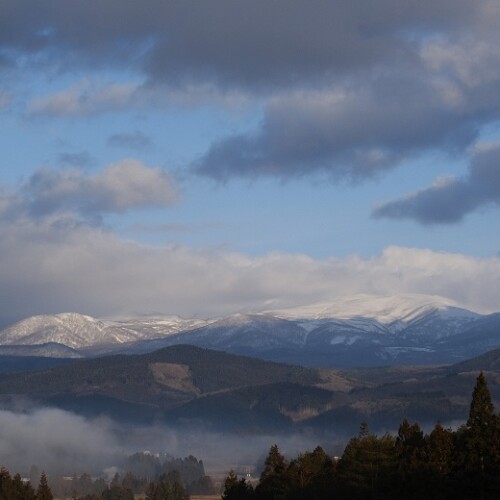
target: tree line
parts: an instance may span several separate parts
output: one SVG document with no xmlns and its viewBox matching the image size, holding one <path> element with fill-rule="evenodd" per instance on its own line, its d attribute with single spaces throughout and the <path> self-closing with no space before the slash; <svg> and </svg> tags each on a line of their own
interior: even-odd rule
<svg viewBox="0 0 500 500">
<path fill-rule="evenodd" d="M 418 423 L 411 423 L 404 418 L 395 437 L 388 433 L 380 437 L 370 433 L 367 424 L 360 425 L 359 435 L 349 441 L 341 457 L 337 459 L 327 455 L 321 447 L 302 454 L 288 462 L 275 444 L 269 450 L 259 482 L 255 488 L 244 478 L 239 478 L 232 470 L 227 477 L 224 486 L 223 500 L 400 500 L 487 500 L 500 498 L 500 416 L 495 413 L 491 396 L 483 372 L 477 377 L 470 405 L 469 415 L 465 424 L 455 430 L 445 428 L 438 422 L 429 434 L 425 434 Z"/>
<path fill-rule="evenodd" d="M 55 498 L 70 498 L 74 500 L 133 500 L 137 494 L 148 500 L 183 500 L 191 494 L 212 494 L 216 492 L 215 487 L 210 477 L 206 476 L 202 461 L 190 456 L 183 459 L 169 456 L 157 456 L 147 453 L 137 453 L 127 458 L 125 462 L 127 472 L 121 475 L 117 472 L 109 483 L 100 477 L 94 479 L 87 473 L 69 478 L 54 476 L 50 478 L 50 488 L 45 471 L 40 475 L 35 465 L 30 472 L 31 480 L 23 480 L 18 473 L 12 478 L 5 467 L 0 470 L 0 500 L 51 500 Z M 31 486 L 39 481 L 39 485 L 36 490 Z"/>
<path fill-rule="evenodd" d="M 0 500 L 52 500 L 53 498 L 50 488 L 48 484 L 46 474 L 42 472 L 36 491 L 29 481 L 23 481 L 19 473 L 15 474 L 13 478 L 5 467 L 0 468 Z"/>
</svg>

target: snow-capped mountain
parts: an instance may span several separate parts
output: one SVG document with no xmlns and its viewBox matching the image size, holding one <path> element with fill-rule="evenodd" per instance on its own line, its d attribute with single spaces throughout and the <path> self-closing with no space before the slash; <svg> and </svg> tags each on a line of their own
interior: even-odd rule
<svg viewBox="0 0 500 500">
<path fill-rule="evenodd" d="M 0 345 L 36 345 L 50 343 L 58 343 L 74 349 L 89 347 L 122 344 L 160 337 L 201 325 L 199 320 L 186 320 L 176 317 L 167 317 L 159 319 L 146 319 L 142 318 L 125 321 L 117 321 L 99 320 L 88 316 L 75 313 L 64 313 L 53 315 L 40 315 L 31 317 L 16 323 L 0 332 Z"/>
<path fill-rule="evenodd" d="M 0 332 L 0 346 L 54 344 L 68 346 L 85 356 L 114 352 L 141 353 L 176 344 L 189 344 L 256 356 L 267 359 L 322 366 L 359 366 L 402 363 L 423 364 L 453 362 L 500 346 L 500 314 L 484 315 L 468 310 L 449 300 L 441 297 L 420 295 L 404 295 L 393 297 L 357 296 L 295 308 L 254 314 L 237 314 L 223 318 L 208 320 L 188 320 L 177 317 L 134 318 L 124 321 L 100 320 L 72 313 L 31 317 Z"/>
<path fill-rule="evenodd" d="M 340 324 L 348 325 L 365 331 L 372 330 L 376 333 L 399 333 L 429 317 L 438 318 L 447 322 L 462 324 L 478 318 L 479 314 L 462 308 L 455 302 L 439 296 L 432 296 L 412 294 L 407 294 L 396 296 L 373 296 L 361 294 L 352 297 L 344 298 L 331 302 L 324 302 L 297 308 L 274 311 L 273 316 L 289 319 L 304 320 L 304 326 L 310 325 L 311 320 L 322 321 L 335 319 Z"/>
<path fill-rule="evenodd" d="M 395 297 L 374 297 L 363 295 L 332 302 L 315 304 L 302 307 L 250 315 L 235 315 L 192 330 L 173 335 L 164 340 L 162 345 L 182 343 L 252 355 L 268 359 L 311 365 L 330 366 L 344 366 L 404 363 L 437 363 L 450 362 L 481 350 L 480 344 L 474 346 L 475 338 L 464 338 L 462 344 L 451 347 L 452 340 L 474 326 L 480 329 L 481 321 L 487 317 L 460 307 L 452 301 L 439 297 L 415 295 L 406 295 Z M 492 342 L 500 346 L 500 339 L 494 338 Z"/>
</svg>

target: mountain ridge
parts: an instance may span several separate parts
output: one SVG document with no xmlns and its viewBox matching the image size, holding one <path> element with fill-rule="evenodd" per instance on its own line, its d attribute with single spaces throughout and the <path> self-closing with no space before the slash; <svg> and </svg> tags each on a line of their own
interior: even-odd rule
<svg viewBox="0 0 500 500">
<path fill-rule="evenodd" d="M 300 307 L 255 313 L 240 313 L 225 317 L 205 320 L 174 317 L 132 318 L 125 320 L 101 320 L 75 313 L 30 317 L 0 331 L 0 349 L 16 345 L 21 356 L 22 346 L 63 345 L 74 350 L 77 356 L 97 356 L 115 353 L 139 354 L 176 344 L 188 344 L 240 354 L 247 354 L 265 359 L 317 366 L 374 366 L 380 364 L 430 364 L 455 362 L 495 347 L 500 347 L 500 341 L 496 332 L 500 325 L 500 314 L 487 315 L 461 308 L 455 302 L 441 297 L 412 294 L 406 294 L 394 297 L 362 295 Z M 58 353 L 47 351 L 47 355 L 62 356 L 61 346 Z"/>
</svg>

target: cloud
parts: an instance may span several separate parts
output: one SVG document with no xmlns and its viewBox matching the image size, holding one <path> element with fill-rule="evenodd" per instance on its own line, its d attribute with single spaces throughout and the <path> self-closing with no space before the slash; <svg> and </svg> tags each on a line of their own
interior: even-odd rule
<svg viewBox="0 0 500 500">
<path fill-rule="evenodd" d="M 134 103 L 138 86 L 137 84 L 111 84 L 98 86 L 92 85 L 87 79 L 60 91 L 52 95 L 37 98 L 30 102 L 28 106 L 28 113 L 34 115 L 42 115 L 55 117 L 70 116 L 86 116 L 104 113 L 112 111 L 124 109 Z"/>
<path fill-rule="evenodd" d="M 14 0 L 10 0 L 5 7 L 0 26 L 0 43 L 15 55 L 21 54 L 64 67 L 87 66 L 139 67 L 153 80 L 170 81 L 214 81 L 221 85 L 263 86 L 286 85 L 347 71 L 388 60 L 399 60 L 406 47 L 411 51 L 412 37 L 406 34 L 443 32 L 452 33 L 473 27 L 472 19 L 481 21 L 485 7 L 462 0 L 423 1 L 401 9 L 398 0 L 381 0 L 374 9 L 370 2 L 331 4 L 319 0 L 301 1 L 278 0 L 272 3 L 262 0 L 249 4 L 243 0 L 217 0 L 206 5 L 190 0 L 180 3 L 147 2 L 147 8 L 131 0 L 112 0 L 100 5 L 78 0 L 63 4 L 50 0 L 42 7 L 34 0 L 28 1 L 25 8 L 20 9 Z"/>
<path fill-rule="evenodd" d="M 61 170 L 42 168 L 32 174 L 17 193 L 3 193 L 0 204 L 0 214 L 6 219 L 14 220 L 21 216 L 40 218 L 56 217 L 60 219 L 64 213 L 71 222 L 73 216 L 98 217 L 110 213 L 123 213 L 129 210 L 154 207 L 168 207 L 178 201 L 178 191 L 173 181 L 167 173 L 162 170 L 145 166 L 139 160 L 127 159 L 108 166 L 100 172 L 90 175 L 80 168 L 68 168 Z M 70 160 L 76 159 L 71 156 Z"/>
<path fill-rule="evenodd" d="M 127 232 L 136 233 L 163 233 L 180 232 L 185 233 L 211 230 L 220 228 L 222 224 L 218 223 L 192 224 L 193 225 L 179 224 L 149 224 L 139 223 L 131 226 L 126 229 Z"/>
<path fill-rule="evenodd" d="M 325 437 L 308 433 L 289 435 L 265 435 L 253 436 L 250 444 L 247 436 L 207 432 L 192 426 L 188 433 L 185 429 L 164 425 L 129 425 L 113 421 L 108 418 L 86 418 L 60 409 L 35 407 L 30 402 L 17 402 L 18 410 L 0 410 L 0 423 L 2 430 L 0 437 L 0 461 L 12 474 L 19 472 L 26 477 L 31 466 L 36 465 L 39 470 L 45 470 L 50 477 L 80 475 L 85 472 L 97 476 L 110 469 L 122 472 L 125 457 L 140 451 L 149 450 L 153 453 L 166 453 L 173 457 L 194 456 L 203 461 L 206 473 L 218 476 L 236 464 L 261 464 L 271 443 L 279 443 L 280 450 L 290 457 L 316 446 Z M 330 435 L 325 446 L 328 452 L 334 446 L 337 454 L 345 445 L 350 436 L 336 435 L 334 441 Z"/>
<path fill-rule="evenodd" d="M 385 203 L 375 208 L 372 214 L 376 217 L 384 217 L 398 219 L 412 219 L 423 224 L 448 224 L 460 222 L 467 215 L 483 207 L 500 204 L 500 144 L 493 144 L 486 146 L 478 146 L 470 162 L 468 174 L 462 177 L 450 177 L 437 180 L 432 186 L 410 194 L 400 199 Z"/>
<path fill-rule="evenodd" d="M 250 97 L 246 92 L 238 89 L 220 89 L 212 83 L 189 82 L 182 86 L 165 84 L 161 82 L 133 82 L 117 84 L 90 80 L 86 79 L 49 95 L 32 99 L 27 106 L 27 115 L 41 117 L 89 117 L 114 112 L 119 112 L 133 108 L 142 109 L 147 108 L 152 109 L 174 107 L 189 108 L 210 105 L 221 107 L 231 110 L 239 110 L 249 105 Z"/>
<path fill-rule="evenodd" d="M 265 109 L 261 126 L 252 132 L 218 139 L 194 165 L 195 171 L 222 181 L 235 177 L 324 175 L 331 178 L 358 180 L 374 176 L 437 147 L 451 153 L 462 153 L 476 140 L 482 127 L 500 119 L 500 69 L 498 7 L 493 1 L 471 2 L 464 0 L 420 1 L 401 9 L 399 0 L 380 0 L 374 8 L 372 1 L 338 2 L 287 0 L 268 1 L 220 0 L 201 4 L 190 0 L 178 3 L 148 2 L 148 9 L 132 0 L 111 0 L 100 5 L 74 0 L 51 9 L 31 0 L 28 8 L 20 9 L 10 0 L 0 23 L 0 43 L 22 68 L 33 60 L 39 69 L 56 67 L 59 72 L 98 75 L 105 68 L 129 76 L 133 83 L 91 83 L 86 80 L 55 93 L 32 101 L 27 111 L 46 116 L 88 116 L 132 107 L 182 105 L 199 106 L 218 102 L 230 107 L 252 102 Z"/>
<path fill-rule="evenodd" d="M 310 303 L 358 293 L 380 294 L 425 293 L 446 296 L 472 308 L 489 311 L 500 310 L 497 288 L 500 277 L 500 258 L 480 259 L 460 255 L 405 248 L 388 248 L 380 255 L 365 260 L 358 257 L 315 259 L 299 254 L 272 253 L 259 257 L 211 249 L 194 249 L 175 245 L 156 247 L 143 245 L 122 239 L 98 226 L 87 225 L 64 213 L 54 212 L 34 219 L 25 213 L 18 213 L 17 218 L 9 217 L 0 218 L 2 265 L 0 269 L 0 322 L 4 324 L 35 314 L 75 311 L 98 317 L 111 317 L 153 313 L 178 314 L 188 317 L 213 317 L 240 311 L 260 311 Z"/>
<path fill-rule="evenodd" d="M 110 422 L 101 419 L 87 420 L 82 417 L 56 409 L 28 408 L 21 412 L 0 410 L 0 424 L 3 430 L 0 439 L 0 460 L 13 474 L 18 471 L 27 474 L 31 465 L 35 465 L 48 471 L 56 471 L 62 474 L 71 475 L 76 471 L 81 473 L 90 471 L 99 473 L 104 466 L 115 463 L 119 457 L 121 449 L 110 427 Z"/>
<path fill-rule="evenodd" d="M 347 86 L 329 90 L 297 92 L 274 98 L 267 105 L 260 128 L 251 133 L 225 138 L 212 145 L 208 152 L 194 164 L 195 171 L 219 180 L 226 180 L 232 177 L 256 177 L 260 175 L 270 175 L 284 178 L 318 173 L 335 178 L 361 179 L 375 175 L 397 165 L 403 160 L 427 150 L 440 147 L 453 151 L 463 148 L 475 139 L 479 130 L 475 117 L 479 111 L 471 98 L 466 108 L 443 101 L 433 86 L 417 80 L 400 82 L 400 86 L 383 78 L 373 82 L 364 81 L 355 88 Z"/>
<path fill-rule="evenodd" d="M 109 146 L 116 147 L 133 149 L 140 150 L 150 147 L 152 143 L 151 139 L 140 131 L 136 131 L 132 133 L 121 133 L 112 135 L 108 138 L 107 143 Z"/>
<path fill-rule="evenodd" d="M 74 153 L 64 152 L 59 155 L 59 162 L 64 165 L 75 167 L 79 167 L 90 166 L 95 164 L 95 160 L 87 151 L 83 151 L 78 153 Z"/>
<path fill-rule="evenodd" d="M 12 94 L 0 88 L 0 111 L 2 111 L 8 107 L 11 103 L 13 99 L 13 98 Z"/>
</svg>

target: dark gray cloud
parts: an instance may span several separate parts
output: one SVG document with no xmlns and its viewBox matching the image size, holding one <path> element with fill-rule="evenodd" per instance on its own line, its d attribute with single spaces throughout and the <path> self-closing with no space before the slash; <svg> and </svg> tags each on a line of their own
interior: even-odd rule
<svg viewBox="0 0 500 500">
<path fill-rule="evenodd" d="M 249 3 L 243 0 L 218 0 L 208 3 L 189 0 L 178 2 L 111 0 L 104 2 L 77 0 L 66 2 L 51 0 L 45 2 L 5 0 L 2 5 L 2 18 L 0 22 L 0 43 L 13 58 L 19 54 L 36 56 L 37 63 L 80 64 L 99 66 L 105 63 L 117 66 L 142 68 L 152 79 L 168 80 L 207 79 L 244 85 L 294 84 L 298 80 L 310 80 L 312 75 L 322 76 L 400 57 L 407 49 L 411 50 L 411 34 L 421 30 L 428 33 L 444 30 L 459 30 L 480 9 L 472 3 L 462 0 L 421 1 L 409 4 L 402 9 L 399 0 L 381 0 L 375 5 L 371 2 L 327 2 L 323 0 L 278 0 L 271 2 L 260 0 Z"/>
<path fill-rule="evenodd" d="M 355 87 L 348 85 L 321 91 L 295 92 L 271 100 L 266 109 L 262 125 L 254 133 L 226 138 L 214 144 L 194 166 L 197 172 L 221 180 L 239 176 L 248 177 L 271 175 L 282 177 L 301 176 L 320 172 L 333 177 L 347 177 L 354 180 L 369 177 L 394 166 L 403 160 L 427 150 L 440 147 L 455 152 L 472 143 L 477 136 L 479 129 L 477 117 L 485 113 L 500 113 L 500 95 L 490 101 L 487 111 L 479 95 L 471 93 L 467 98 L 467 104 L 458 106 L 446 101 L 433 83 L 413 76 L 396 81 L 386 77 L 363 81 Z"/>
<path fill-rule="evenodd" d="M 373 211 L 374 217 L 384 217 L 398 219 L 412 219 L 422 224 L 455 223 L 459 222 L 468 214 L 484 206 L 500 204 L 500 145 L 479 148 L 473 156 L 467 176 L 458 178 L 454 177 L 440 179 L 431 186 L 394 201 L 383 204 Z"/>
<path fill-rule="evenodd" d="M 322 0 L 256 0 L 232 0 L 167 2 L 126 0 L 57 2 L 52 0 L 42 3 L 33 0 L 22 3 L 6 0 L 0 22 L 0 52 L 17 60 L 20 67 L 32 61 L 35 69 L 47 66 L 60 70 L 121 69 L 134 76 L 134 83 L 87 89 L 76 86 L 32 103 L 32 111 L 54 116 L 93 114 L 160 99 L 158 89 L 190 89 L 188 99 L 195 103 L 194 93 L 258 96 L 265 112 L 260 127 L 251 133 L 227 137 L 212 145 L 193 167 L 196 172 L 221 180 L 239 176 L 252 177 L 263 175 L 286 177 L 321 173 L 336 178 L 360 179 L 370 177 L 433 148 L 462 153 L 474 141 L 480 128 L 500 118 L 500 52 L 499 8 L 494 1 L 472 2 L 465 0 L 425 0 L 401 4 L 400 0 L 329 2 Z"/>
<path fill-rule="evenodd" d="M 108 145 L 114 147 L 125 148 L 137 150 L 141 150 L 150 147 L 152 143 L 151 139 L 147 136 L 139 131 L 136 131 L 132 133 L 120 133 L 111 135 L 108 139 L 107 142 Z"/>
</svg>

